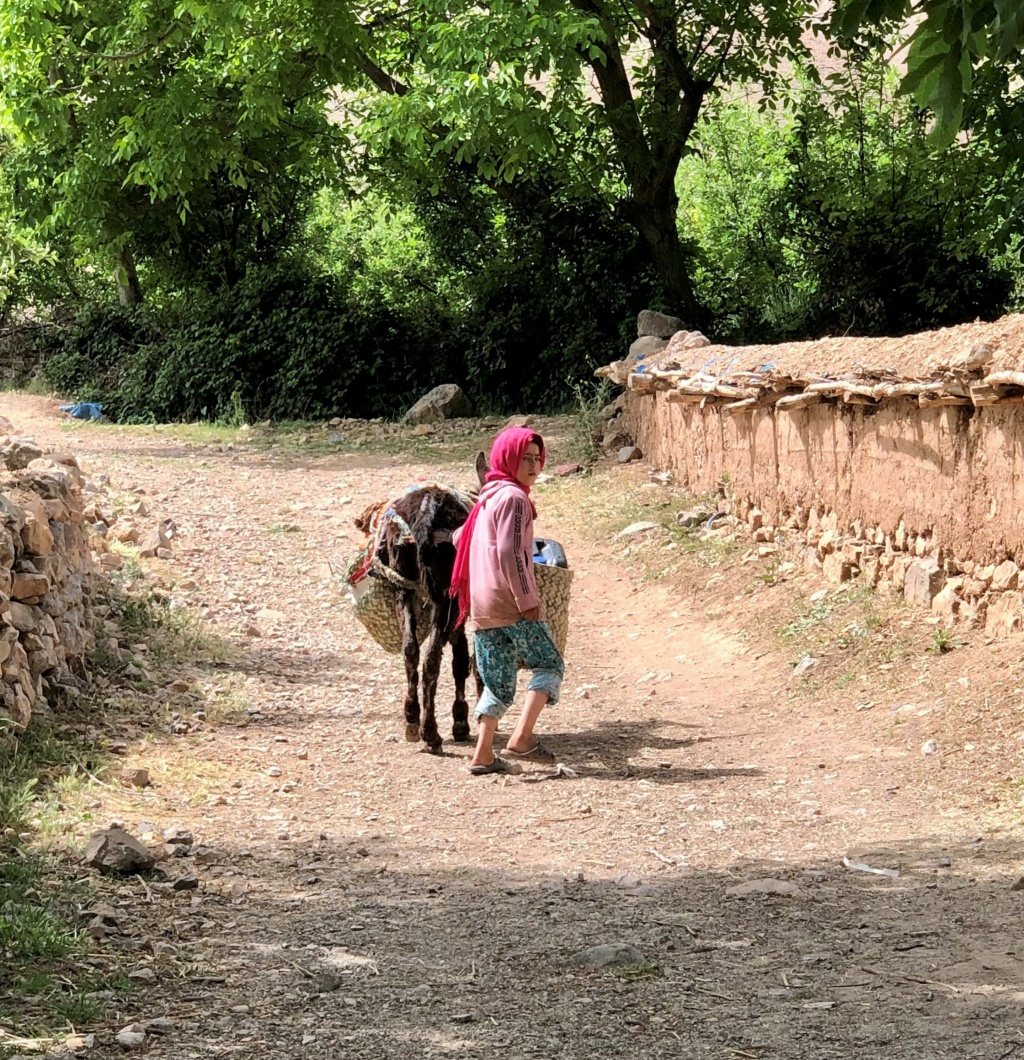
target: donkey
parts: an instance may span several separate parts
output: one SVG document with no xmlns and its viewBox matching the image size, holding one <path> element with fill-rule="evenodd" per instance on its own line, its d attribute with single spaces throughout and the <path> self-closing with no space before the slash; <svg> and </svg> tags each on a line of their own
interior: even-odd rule
<svg viewBox="0 0 1024 1060">
<path fill-rule="evenodd" d="M 402 651 L 407 676 L 404 708 L 406 741 L 418 742 L 421 738 L 431 753 L 440 753 L 442 741 L 435 719 L 435 701 L 443 651 L 447 643 L 452 647 L 452 670 L 455 686 L 452 738 L 455 742 L 467 742 L 470 736 L 465 688 L 472 669 L 465 627 L 458 624 L 458 601 L 448 596 L 456 552 L 451 536 L 468 518 L 473 498 L 441 486 L 430 485 L 408 491 L 389 505 L 371 573 L 386 578 L 396 589 L 396 605 L 403 634 Z M 356 527 L 369 534 L 374 515 L 380 506 L 371 506 L 356 519 Z M 477 472 L 481 482 L 488 467 L 482 453 L 477 456 Z M 420 628 L 425 621 L 429 629 Z"/>
</svg>

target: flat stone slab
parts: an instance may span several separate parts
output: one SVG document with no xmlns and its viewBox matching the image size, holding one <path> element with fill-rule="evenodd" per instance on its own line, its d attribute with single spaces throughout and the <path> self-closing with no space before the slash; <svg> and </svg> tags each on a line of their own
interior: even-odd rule
<svg viewBox="0 0 1024 1060">
<path fill-rule="evenodd" d="M 574 962 L 596 970 L 607 970 L 642 967 L 651 963 L 644 954 L 628 943 L 617 942 L 592 946 L 580 951 L 573 956 Z"/>
</svg>

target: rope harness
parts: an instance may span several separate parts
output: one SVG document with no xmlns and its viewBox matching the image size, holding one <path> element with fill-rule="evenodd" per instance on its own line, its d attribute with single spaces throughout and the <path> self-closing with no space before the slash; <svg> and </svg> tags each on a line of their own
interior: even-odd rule
<svg viewBox="0 0 1024 1060">
<path fill-rule="evenodd" d="M 399 531 L 398 544 L 416 544 L 416 540 L 407 521 L 395 511 L 393 500 L 385 500 L 378 505 L 370 518 L 367 532 L 368 540 L 360 562 L 348 577 L 350 584 L 354 584 L 369 575 L 383 578 L 398 589 L 415 592 L 422 601 L 429 601 L 429 595 L 421 582 L 408 579 L 387 565 L 380 557 L 384 536 L 390 525 L 396 525 Z M 439 483 L 425 483 L 408 487 L 403 495 L 422 489 L 438 489 L 450 494 L 468 511 L 474 501 L 467 494 L 455 488 Z"/>
</svg>

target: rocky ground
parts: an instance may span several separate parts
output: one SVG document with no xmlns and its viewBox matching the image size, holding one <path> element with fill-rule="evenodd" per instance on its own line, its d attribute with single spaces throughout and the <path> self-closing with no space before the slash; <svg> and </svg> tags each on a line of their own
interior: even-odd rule
<svg viewBox="0 0 1024 1060">
<path fill-rule="evenodd" d="M 562 540 L 576 570 L 565 695 L 541 726 L 570 776 L 530 764 L 520 776 L 473 779 L 465 770 L 469 749 L 446 742 L 443 756 L 423 754 L 401 741 L 401 665 L 378 650 L 337 600 L 327 561 L 360 543 L 351 519 L 367 505 L 419 479 L 467 480 L 476 436 L 352 435 L 333 448 L 224 444 L 182 433 L 65 425 L 47 400 L 5 394 L 1 410 L 40 442 L 77 452 L 86 476 L 143 492 L 149 513 L 175 521 L 171 558 L 150 562 L 150 579 L 203 620 L 224 649 L 210 662 L 209 642 L 160 677 L 150 713 L 122 726 L 124 766 L 149 769 L 152 786 L 135 791 L 104 782 L 90 789 L 92 826 L 119 823 L 142 837 L 179 825 L 194 839 L 163 864 L 164 883 L 135 876 L 109 886 L 106 906 L 116 929 L 95 948 L 129 955 L 136 984 L 94 1034 L 90 1056 L 122 1056 L 117 1030 L 156 1019 L 140 1045 L 148 1057 L 569 1057 L 1004 1058 L 1023 1050 L 1024 950 L 1018 937 L 1024 894 L 1013 889 L 1024 856 L 1016 823 L 1020 724 L 1011 697 L 994 717 L 984 679 L 1008 695 L 1020 659 L 1015 643 L 969 645 L 944 657 L 861 674 L 844 693 L 793 693 L 789 655 L 768 635 L 770 596 L 732 594 L 729 565 L 682 583 L 640 563 L 633 545 L 607 528 L 618 490 L 638 490 L 647 471 L 639 466 L 599 468 L 587 482 L 556 480 L 538 489 L 539 531 Z M 618 942 L 635 948 L 620 967 L 590 968 L 582 952 Z M 790 590 L 807 598 L 823 586 L 803 579 Z M 555 458 L 565 424 L 552 422 Z M 450 726 L 445 684 L 440 717 Z"/>
</svg>

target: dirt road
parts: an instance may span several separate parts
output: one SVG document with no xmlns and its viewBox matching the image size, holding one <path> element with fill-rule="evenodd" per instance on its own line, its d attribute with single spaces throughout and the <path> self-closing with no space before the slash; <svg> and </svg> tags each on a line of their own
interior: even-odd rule
<svg viewBox="0 0 1024 1060">
<path fill-rule="evenodd" d="M 194 733 L 171 736 L 161 707 L 127 734 L 129 761 L 150 767 L 156 785 L 139 794 L 97 789 L 93 822 L 120 819 L 135 832 L 180 823 L 211 853 L 175 864 L 173 873 L 196 872 L 199 891 L 150 896 L 132 880 L 122 889 L 126 918 L 137 918 L 137 962 L 157 976 L 124 1000 L 119 1019 L 169 1017 L 175 1029 L 146 1043 L 152 1057 L 694 1057 L 869 1058 L 1008 1057 L 1023 1049 L 1024 944 L 1019 941 L 1023 894 L 1011 891 L 1023 853 L 1012 832 L 988 830 L 963 778 L 922 767 L 914 729 L 894 740 L 887 708 L 849 713 L 787 695 L 788 660 L 758 651 L 667 585 L 627 569 L 614 538 L 586 530 L 588 517 L 544 522 L 545 509 L 559 511 L 559 482 L 538 491 L 539 531 L 563 540 L 576 571 L 564 698 L 542 721 L 543 736 L 577 777 L 559 777 L 535 765 L 518 777 L 470 778 L 467 748 L 446 743 L 443 757 L 421 754 L 401 740 L 401 667 L 374 646 L 336 599 L 325 561 L 359 542 L 351 518 L 369 503 L 420 479 L 466 477 L 437 446 L 415 459 L 366 447 L 331 453 L 202 444 L 171 432 L 64 426 L 44 399 L 4 394 L 1 410 L 44 445 L 75 450 L 88 477 L 144 492 L 147 508 L 177 523 L 174 557 L 151 573 L 232 646 L 228 664 L 184 663 L 174 675 L 209 717 Z M 590 971 L 572 959 L 584 948 L 618 941 L 636 946 L 648 963 L 622 972 Z M 593 480 L 606 492 L 637 471 L 607 468 Z M 442 732 L 450 725 L 450 682 L 439 697 Z M 120 1055 L 108 1029 L 92 1055 Z M 729 893 L 739 885 L 761 880 L 772 893 Z M 898 876 L 846 867 L 844 859 Z"/>
</svg>

